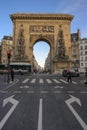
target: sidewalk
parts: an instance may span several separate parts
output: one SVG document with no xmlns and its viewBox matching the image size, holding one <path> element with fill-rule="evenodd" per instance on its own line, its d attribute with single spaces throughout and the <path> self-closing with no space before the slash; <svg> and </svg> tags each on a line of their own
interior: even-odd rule
<svg viewBox="0 0 87 130">
<path fill-rule="evenodd" d="M 10 76 L 9 79 L 9 83 L 8 80 L 8 75 L 6 74 L 7 75 L 4 74 L 2 75 L 0 75 L 0 89 L 6 88 L 5 87 L 10 85 L 11 84 L 15 83 L 16 80 L 15 79 L 12 83 L 11 78 Z"/>
</svg>

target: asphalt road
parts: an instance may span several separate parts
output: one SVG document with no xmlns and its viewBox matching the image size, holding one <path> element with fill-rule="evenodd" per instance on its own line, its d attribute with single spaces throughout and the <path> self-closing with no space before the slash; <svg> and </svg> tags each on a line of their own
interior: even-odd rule
<svg viewBox="0 0 87 130">
<path fill-rule="evenodd" d="M 67 83 L 66 79 L 67 78 L 56 75 L 49 75 L 43 74 L 37 75 L 38 74 L 29 76 L 21 75 L 15 76 L 15 80 L 14 82 L 6 83 L 6 78 L 4 75 L 0 76 L 0 130 L 87 130 L 87 85 L 84 84 L 84 77 L 73 77 L 72 79 L 72 83 Z"/>
</svg>

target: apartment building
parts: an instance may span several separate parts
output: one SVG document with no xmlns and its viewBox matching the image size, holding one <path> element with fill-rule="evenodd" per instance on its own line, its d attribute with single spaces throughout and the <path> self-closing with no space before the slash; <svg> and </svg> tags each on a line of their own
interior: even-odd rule
<svg viewBox="0 0 87 130">
<path fill-rule="evenodd" d="M 12 40 L 12 36 L 4 36 L 1 42 L 1 64 L 4 64 L 7 65 L 8 62 L 8 59 L 7 59 L 7 52 L 9 50 L 11 51 L 11 55 L 12 55 L 12 49 L 13 49 L 13 40 Z M 11 58 L 11 60 L 13 59 Z M 11 56 L 12 57 L 12 56 Z"/>
<path fill-rule="evenodd" d="M 71 36 L 71 52 L 72 66 L 74 68 L 79 68 L 80 67 L 80 63 L 79 58 L 80 60 L 79 49 L 79 41 L 81 38 L 80 34 L 80 30 L 78 29 L 76 33 L 72 33 Z"/>
<path fill-rule="evenodd" d="M 80 62 L 80 71 L 81 73 L 85 73 L 85 72 L 87 68 L 87 38 L 84 38 L 80 40 L 79 43 L 79 48 Z"/>
</svg>

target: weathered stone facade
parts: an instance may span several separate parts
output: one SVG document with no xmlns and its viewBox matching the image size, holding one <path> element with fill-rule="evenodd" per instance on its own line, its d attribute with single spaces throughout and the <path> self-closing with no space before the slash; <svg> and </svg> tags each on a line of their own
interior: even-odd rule
<svg viewBox="0 0 87 130">
<path fill-rule="evenodd" d="M 53 72 L 56 72 L 63 68 L 67 68 L 70 67 L 71 62 L 71 43 L 70 26 L 71 22 L 73 18 L 73 16 L 68 14 L 31 14 L 23 13 L 25 14 L 20 13 L 9 15 L 13 22 L 13 35 L 14 53 L 14 61 L 21 61 L 28 62 L 31 64 L 32 64 L 33 56 L 33 48 L 34 44 L 38 41 L 45 41 L 50 45 L 51 51 L 51 67 Z M 60 54 L 61 52 L 61 56 Z"/>
</svg>

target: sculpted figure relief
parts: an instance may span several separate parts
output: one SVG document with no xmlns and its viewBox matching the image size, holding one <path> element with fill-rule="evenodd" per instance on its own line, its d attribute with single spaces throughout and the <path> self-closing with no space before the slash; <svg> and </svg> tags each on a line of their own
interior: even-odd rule
<svg viewBox="0 0 87 130">
<path fill-rule="evenodd" d="M 19 32 L 18 43 L 18 55 L 23 56 L 24 56 L 25 52 L 25 48 L 24 44 L 25 42 L 23 32 L 24 34 L 24 30 L 22 29 L 21 28 Z"/>
<path fill-rule="evenodd" d="M 66 49 L 63 36 L 63 31 L 61 30 L 59 30 L 58 35 L 58 58 L 61 60 L 65 59 L 65 55 Z"/>
</svg>

